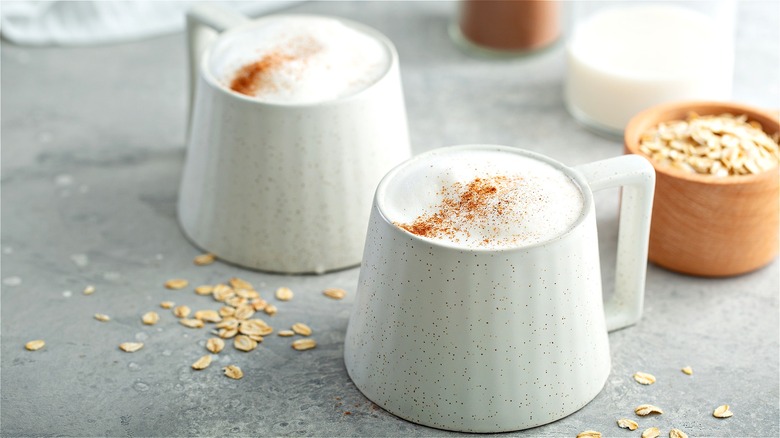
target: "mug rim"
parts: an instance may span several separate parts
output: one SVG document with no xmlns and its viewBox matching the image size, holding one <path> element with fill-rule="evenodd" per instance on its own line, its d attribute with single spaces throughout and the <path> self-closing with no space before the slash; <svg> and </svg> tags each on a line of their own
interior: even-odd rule
<svg viewBox="0 0 780 438">
<path fill-rule="evenodd" d="M 374 205 L 383 221 L 396 232 L 421 243 L 450 250 L 457 250 L 462 252 L 491 253 L 522 251 L 545 246 L 564 239 L 582 225 L 593 210 L 593 198 L 592 191 L 585 177 L 574 169 L 548 156 L 525 149 L 509 146 L 490 144 L 465 144 L 441 147 L 417 155 L 399 164 L 389 171 L 380 181 L 375 192 Z M 428 159 L 439 154 L 464 151 L 499 151 L 519 155 L 546 163 L 564 174 L 572 180 L 579 189 L 583 199 L 582 206 L 579 216 L 566 230 L 547 239 L 532 244 L 495 248 L 483 248 L 458 245 L 444 240 L 425 237 L 414 234 L 403 229 L 396 225 L 388 218 L 383 204 L 388 187 L 400 171 L 411 164 Z"/>
<path fill-rule="evenodd" d="M 321 14 L 301 14 L 287 13 L 285 14 L 272 14 L 249 20 L 222 32 L 209 45 L 203 52 L 198 68 L 200 72 L 200 77 L 213 88 L 230 97 L 254 104 L 276 108 L 313 108 L 336 104 L 358 98 L 369 91 L 375 88 L 387 78 L 399 63 L 399 58 L 396 48 L 390 39 L 378 30 L 372 27 L 350 19 L 337 16 Z M 336 20 L 349 27 L 362 32 L 377 40 L 388 51 L 389 57 L 386 69 L 372 82 L 365 87 L 351 94 L 333 99 L 322 101 L 295 103 L 283 102 L 268 102 L 236 92 L 221 84 L 218 78 L 213 74 L 208 66 L 214 49 L 221 41 L 246 30 L 261 25 L 266 21 L 290 17 L 325 18 Z"/>
</svg>

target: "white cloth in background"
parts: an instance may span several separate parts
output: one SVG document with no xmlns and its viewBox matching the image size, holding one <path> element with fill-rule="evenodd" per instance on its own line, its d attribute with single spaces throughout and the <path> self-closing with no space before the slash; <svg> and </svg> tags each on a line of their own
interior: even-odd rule
<svg viewBox="0 0 780 438">
<path fill-rule="evenodd" d="M 0 1 L 0 33 L 8 40 L 21 45 L 51 45 L 70 46 L 118 43 L 131 41 L 178 31 L 184 28 L 186 11 L 199 1 L 157 1 L 151 0 L 129 1 L 70 1 L 50 0 L 48 1 Z M 215 2 L 243 13 L 249 16 L 254 16 L 269 12 L 297 3 L 298 1 L 233 1 Z"/>
</svg>

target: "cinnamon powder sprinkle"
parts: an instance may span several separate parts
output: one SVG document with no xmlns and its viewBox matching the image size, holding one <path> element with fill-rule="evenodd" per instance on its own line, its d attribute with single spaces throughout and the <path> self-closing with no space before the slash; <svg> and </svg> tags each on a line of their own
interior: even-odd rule
<svg viewBox="0 0 780 438">
<path fill-rule="evenodd" d="M 259 60 L 245 65 L 236 71 L 230 83 L 230 89 L 238 93 L 250 96 L 257 97 L 267 91 L 273 91 L 285 86 L 285 81 L 278 81 L 273 74 L 284 69 L 288 70 L 288 75 L 301 76 L 307 67 L 309 60 L 323 49 L 322 45 L 312 37 L 303 35 L 290 39 L 270 50 Z"/>
<path fill-rule="evenodd" d="M 256 95 L 263 87 L 274 86 L 267 78 L 271 73 L 285 63 L 295 59 L 293 56 L 279 52 L 272 52 L 255 62 L 245 65 L 238 70 L 231 82 L 230 89 L 234 91 L 245 95 L 252 96 Z"/>
<path fill-rule="evenodd" d="M 502 218 L 512 206 L 513 196 L 512 190 L 522 183 L 522 177 L 512 177 L 500 175 L 491 177 L 477 178 L 466 184 L 456 182 L 451 187 L 443 187 L 439 193 L 443 198 L 439 206 L 439 210 L 433 213 L 420 215 L 411 223 L 401 223 L 395 222 L 395 225 L 413 234 L 429 238 L 439 238 L 457 241 L 459 235 L 471 236 L 468 230 L 476 225 L 485 230 L 491 230 L 498 232 L 502 223 L 516 218 Z M 481 241 L 481 245 L 491 245 L 495 239 L 486 237 Z"/>
</svg>

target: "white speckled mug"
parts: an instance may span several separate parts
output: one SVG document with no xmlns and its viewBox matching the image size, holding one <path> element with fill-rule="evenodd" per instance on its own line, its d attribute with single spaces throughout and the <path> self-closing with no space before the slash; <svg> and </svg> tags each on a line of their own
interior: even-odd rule
<svg viewBox="0 0 780 438">
<path fill-rule="evenodd" d="M 345 339 L 345 365 L 354 383 L 369 399 L 399 417 L 432 427 L 467 432 L 500 432 L 530 428 L 560 419 L 582 408 L 601 391 L 611 368 L 607 332 L 636 323 L 642 314 L 649 227 L 655 177 L 652 166 L 641 157 L 623 156 L 570 168 L 543 156 L 511 147 L 478 145 L 438 149 L 415 157 L 392 170 L 380 183 L 376 191 L 356 297 Z M 425 171 L 431 164 L 468 151 L 496 152 L 496 159 L 518 155 L 545 163 L 569 177 L 581 192 L 582 211 L 566 231 L 536 244 L 502 249 L 470 248 L 413 234 L 397 226 L 388 215 L 390 205 L 404 204 L 409 198 L 409 168 Z M 623 185 L 615 289 L 608 301 L 603 303 L 596 224 L 592 191 Z"/>
<path fill-rule="evenodd" d="M 212 5 L 203 4 L 187 15 L 193 97 L 186 161 L 182 178 L 178 208 L 180 224 L 184 232 L 196 245 L 226 261 L 250 268 L 281 273 L 317 273 L 357 265 L 361 259 L 373 192 L 385 172 L 411 155 L 397 53 L 391 42 L 377 31 L 358 23 L 336 18 L 337 23 L 377 41 L 386 62 L 378 78 L 352 94 L 310 103 L 291 103 L 263 101 L 232 91 L 220 76 L 231 56 L 256 40 L 253 33 L 276 20 L 322 19 L 316 16 L 269 16 L 251 20 Z"/>
</svg>

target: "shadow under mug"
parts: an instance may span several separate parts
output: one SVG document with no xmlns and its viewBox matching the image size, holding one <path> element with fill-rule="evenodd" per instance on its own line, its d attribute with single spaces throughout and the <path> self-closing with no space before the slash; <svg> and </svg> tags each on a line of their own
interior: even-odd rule
<svg viewBox="0 0 780 438">
<path fill-rule="evenodd" d="M 181 228 L 194 244 L 224 260 L 244 267 L 280 273 L 318 273 L 358 265 L 361 259 L 373 190 L 385 172 L 411 155 L 405 109 L 400 79 L 398 55 L 392 43 L 376 30 L 352 21 L 336 18 L 339 22 L 376 40 L 387 53 L 387 67 L 379 79 L 355 94 L 318 103 L 269 103 L 234 92 L 227 87 L 217 73 L 225 69 L 220 63 L 224 53 L 244 43 L 255 28 L 281 18 L 302 17 L 295 15 L 273 15 L 251 20 L 215 5 L 203 4 L 188 13 L 188 36 L 193 97 L 186 160 L 181 183 L 178 210 Z"/>
<path fill-rule="evenodd" d="M 525 429 L 558 420 L 582 408 L 601 391 L 611 368 L 607 332 L 634 324 L 641 318 L 647 260 L 648 240 L 655 176 L 651 163 L 639 156 L 622 156 L 571 168 L 544 156 L 512 147 L 484 145 L 469 145 L 438 149 L 415 157 L 390 171 L 377 186 L 355 300 L 346 334 L 344 357 L 349 376 L 366 397 L 390 412 L 409 421 L 443 429 L 470 432 L 499 432 Z M 569 177 L 582 192 L 581 215 L 566 232 L 538 244 L 502 249 L 471 248 L 411 234 L 396 225 L 386 215 L 388 202 L 403 205 L 408 168 L 423 172 L 435 161 L 456 158 L 463 150 L 496 154 L 495 161 L 510 153 L 546 163 Z M 597 233 L 592 191 L 623 186 L 614 294 L 603 304 Z"/>
</svg>

